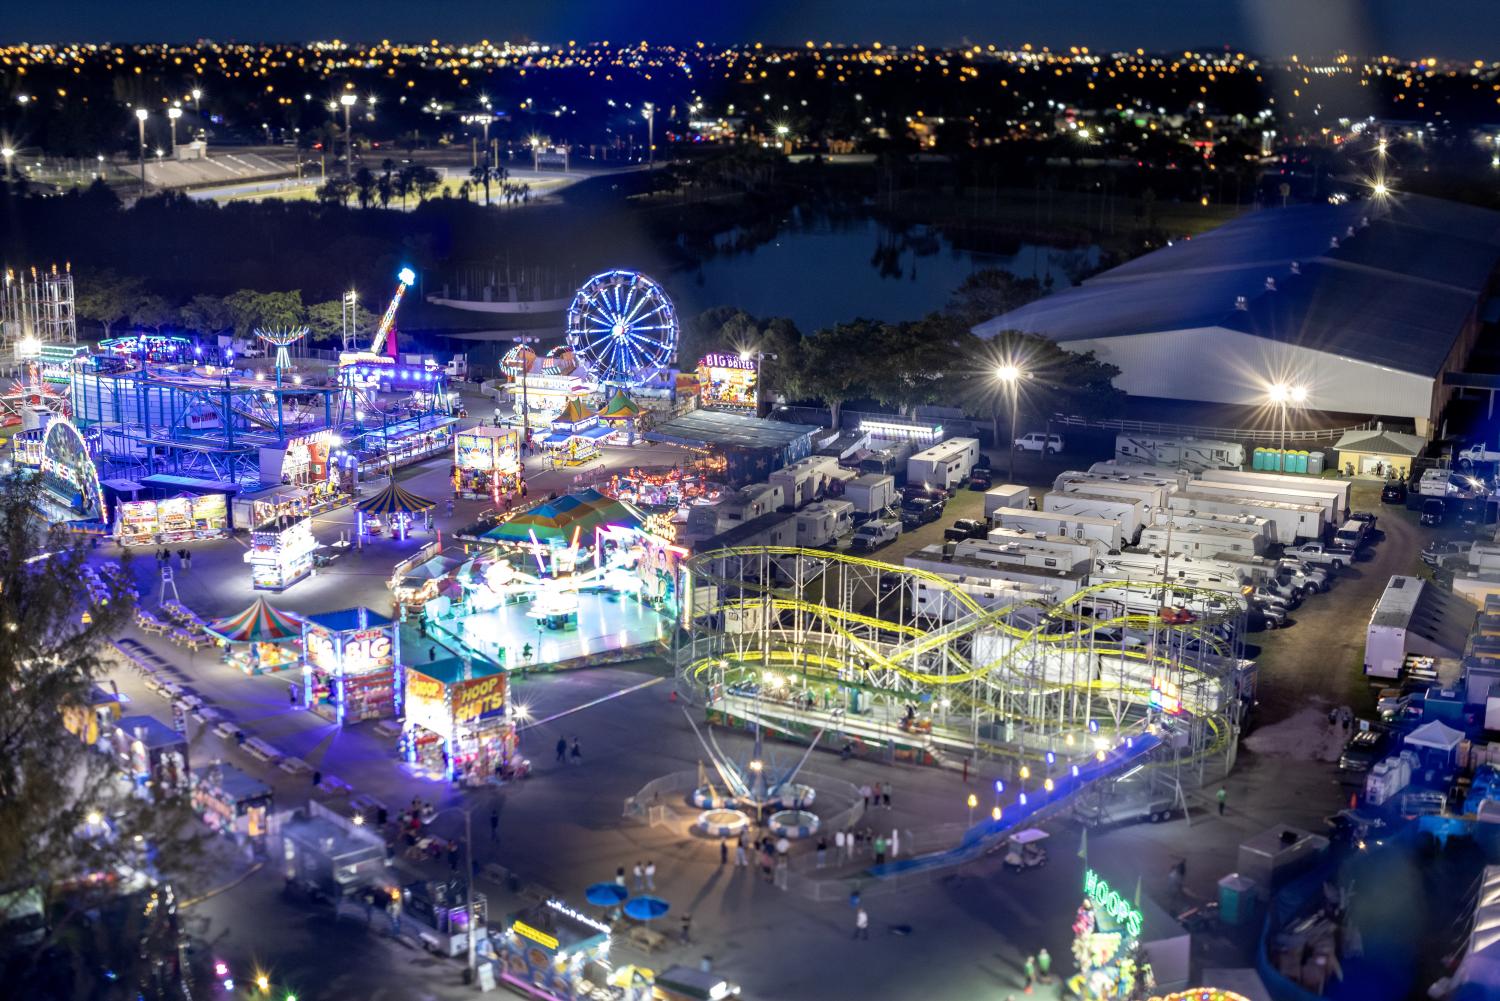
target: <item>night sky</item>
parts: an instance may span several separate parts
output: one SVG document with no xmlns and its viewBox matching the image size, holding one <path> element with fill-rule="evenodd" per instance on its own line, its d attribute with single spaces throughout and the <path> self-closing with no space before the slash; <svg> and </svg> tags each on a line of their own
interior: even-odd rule
<svg viewBox="0 0 1500 1001">
<path fill-rule="evenodd" d="M 189 41 L 197 37 L 245 41 L 296 41 L 337 37 L 357 41 L 442 39 L 448 41 L 533 39 L 735 43 L 750 40 L 783 43 L 818 41 L 952 44 L 968 40 L 1001 44 L 1087 45 L 1099 49 L 1143 48 L 1164 51 L 1225 45 L 1266 55 L 1315 54 L 1336 50 L 1473 59 L 1500 59 L 1500 2 L 1493 0 L 1000 0 L 558 0 L 441 0 L 435 3 L 396 3 L 389 0 L 243 0 L 69 0 L 65 3 L 12 3 L 0 25 L 0 41 Z"/>
</svg>

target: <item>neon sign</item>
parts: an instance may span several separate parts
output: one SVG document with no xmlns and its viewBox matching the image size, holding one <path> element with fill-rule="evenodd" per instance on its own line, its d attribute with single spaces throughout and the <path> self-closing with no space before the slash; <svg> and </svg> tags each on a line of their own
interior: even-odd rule
<svg viewBox="0 0 1500 1001">
<path fill-rule="evenodd" d="M 579 912 L 556 898 L 546 900 L 546 906 L 560 913 L 605 935 L 611 935 L 611 929 L 607 924 Z"/>
<path fill-rule="evenodd" d="M 1138 938 L 1142 929 L 1143 919 L 1142 913 L 1126 900 L 1092 869 L 1086 869 L 1084 883 L 1084 894 L 1092 900 L 1099 911 L 1108 916 L 1117 924 L 1123 927 L 1131 938 Z"/>
<path fill-rule="evenodd" d="M 556 951 L 560 941 L 554 936 L 548 934 L 521 921 L 517 920 L 511 926 L 512 931 L 550 950 Z"/>
</svg>

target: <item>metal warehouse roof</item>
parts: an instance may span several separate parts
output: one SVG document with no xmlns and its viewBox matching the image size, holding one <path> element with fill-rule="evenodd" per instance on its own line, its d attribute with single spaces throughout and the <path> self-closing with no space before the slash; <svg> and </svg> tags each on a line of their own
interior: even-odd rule
<svg viewBox="0 0 1500 1001">
<path fill-rule="evenodd" d="M 1014 328 L 1064 342 L 1189 329 L 1222 328 L 1423 375 L 1437 375 L 1500 263 L 1500 213 L 1412 194 L 1383 200 L 1262 210 L 1232 221 L 1203 236 L 1179 242 L 975 327 L 982 337 Z"/>
<path fill-rule="evenodd" d="M 698 409 L 674 418 L 655 427 L 642 436 L 647 440 L 682 445 L 750 448 L 783 448 L 822 429 L 815 426 L 789 423 L 722 411 Z"/>
</svg>

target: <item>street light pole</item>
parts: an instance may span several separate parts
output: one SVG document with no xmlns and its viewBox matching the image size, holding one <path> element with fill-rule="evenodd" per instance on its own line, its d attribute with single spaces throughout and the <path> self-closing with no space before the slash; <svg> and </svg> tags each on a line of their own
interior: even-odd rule
<svg viewBox="0 0 1500 1001">
<path fill-rule="evenodd" d="M 352 131 L 352 108 L 358 101 L 358 96 L 350 93 L 345 93 L 340 96 L 339 100 L 344 109 L 345 125 L 345 138 L 346 150 L 345 179 L 350 180 L 352 176 L 352 160 L 353 154 Z"/>
<path fill-rule="evenodd" d="M 1010 395 L 1011 408 L 1009 434 L 1010 443 L 1007 470 L 1007 481 L 1014 482 L 1016 438 L 1018 415 L 1018 391 L 1020 379 L 1024 377 L 1024 373 L 1015 364 L 1007 363 L 998 367 L 995 372 L 996 377 L 1006 386 Z"/>
<path fill-rule="evenodd" d="M 176 127 L 178 119 L 182 116 L 183 112 L 180 107 L 174 106 L 167 110 L 171 130 L 170 147 L 171 155 L 176 158 Z"/>
<path fill-rule="evenodd" d="M 517 352 L 522 363 L 521 372 L 522 400 L 522 429 L 523 445 L 529 439 L 529 402 L 527 377 L 531 363 L 526 361 L 524 352 Z M 523 335 L 516 338 L 516 345 L 524 347 L 530 347 L 535 356 L 535 346 L 539 340 L 534 336 Z"/>
<path fill-rule="evenodd" d="M 146 193 L 146 182 L 145 159 L 146 146 L 145 139 L 145 126 L 148 115 L 147 109 L 139 108 L 135 112 L 138 123 L 138 149 L 140 180 L 140 196 L 144 197 Z"/>
<path fill-rule="evenodd" d="M 647 102 L 643 104 L 642 113 L 648 124 L 648 169 L 654 166 L 654 116 L 655 108 L 653 103 Z"/>
</svg>

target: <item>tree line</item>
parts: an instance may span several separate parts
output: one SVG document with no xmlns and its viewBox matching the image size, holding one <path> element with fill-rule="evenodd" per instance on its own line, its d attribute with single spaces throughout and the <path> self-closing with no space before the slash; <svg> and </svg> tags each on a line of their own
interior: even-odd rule
<svg viewBox="0 0 1500 1001">
<path fill-rule="evenodd" d="M 944 308 L 915 321 L 889 322 L 857 318 L 804 335 L 786 318 L 758 319 L 729 306 L 708 310 L 684 324 L 679 347 L 679 362 L 684 369 L 709 352 L 732 352 L 759 357 L 764 395 L 794 401 L 816 401 L 829 408 L 831 425 L 837 427 L 844 405 L 866 400 L 906 415 L 923 405 L 958 406 L 973 418 L 990 420 L 996 441 L 1011 405 L 1010 388 L 997 374 L 1002 366 L 1013 365 L 1023 374 L 1016 387 L 1018 412 L 1037 419 L 1059 412 L 1099 419 L 1119 413 L 1126 395 L 1112 384 L 1120 370 L 1088 353 L 1072 352 L 1041 336 L 1010 330 L 986 340 L 973 334 L 972 327 L 1046 295 L 1047 289 L 1034 279 L 991 268 L 971 273 Z"/>
<path fill-rule="evenodd" d="M 225 295 L 197 294 L 179 304 L 149 290 L 144 281 L 104 269 L 76 277 L 75 304 L 77 315 L 98 321 L 107 338 L 120 323 L 159 334 L 174 329 L 188 330 L 209 338 L 224 334 L 251 339 L 256 330 L 308 325 L 310 343 L 340 340 L 343 328 L 343 302 L 338 299 L 305 304 L 300 290 L 266 292 L 244 289 Z M 371 332 L 378 318 L 370 311 L 356 305 L 356 330 Z"/>
<path fill-rule="evenodd" d="M 444 185 L 442 175 L 432 167 L 417 163 L 398 165 L 392 159 L 384 159 L 378 173 L 362 165 L 350 178 L 328 177 L 315 191 L 317 199 L 324 204 L 347 205 L 352 198 L 360 208 L 389 208 L 395 200 L 405 209 L 409 198 L 414 197 L 419 204 L 437 195 Z M 482 191 L 484 204 L 491 204 L 492 183 L 504 204 L 524 203 L 530 200 L 530 184 L 508 180 L 507 168 L 482 164 L 472 168 L 455 190 L 460 201 L 478 200 Z"/>
</svg>

